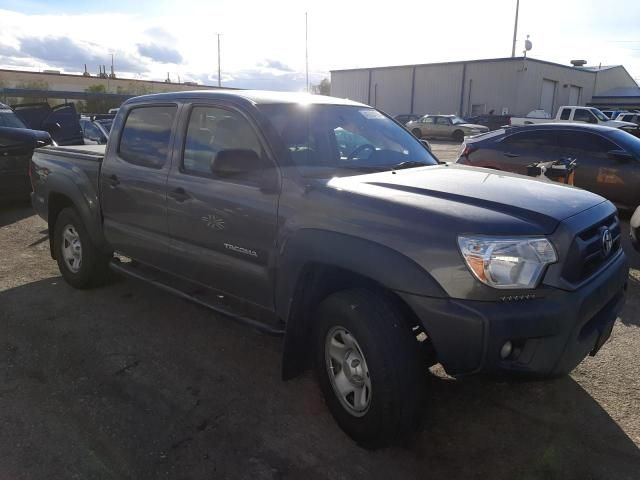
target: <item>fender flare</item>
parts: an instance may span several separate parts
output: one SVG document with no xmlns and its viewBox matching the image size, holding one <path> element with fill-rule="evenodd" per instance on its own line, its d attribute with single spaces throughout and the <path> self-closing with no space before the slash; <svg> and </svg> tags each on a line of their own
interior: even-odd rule
<svg viewBox="0 0 640 480">
<path fill-rule="evenodd" d="M 47 208 L 49 212 L 52 195 L 57 195 L 67 197 L 80 216 L 94 245 L 101 250 L 108 251 L 110 248 L 104 236 L 102 228 L 102 219 L 97 194 L 92 186 L 88 181 L 81 183 L 74 182 L 70 177 L 51 173 L 47 178 Z M 52 255 L 53 253 L 53 232 L 54 226 L 51 221 L 52 219 L 48 218 L 49 239 Z"/>
<path fill-rule="evenodd" d="M 286 326 L 282 364 L 282 375 L 284 379 L 290 379 L 303 372 L 307 365 L 306 356 L 308 352 L 311 316 L 304 314 L 304 301 L 305 283 L 314 281 L 306 275 L 306 267 L 311 264 L 318 264 L 343 269 L 371 280 L 386 289 L 432 297 L 446 297 L 446 293 L 430 274 L 408 257 L 390 248 L 375 242 L 344 234 L 316 229 L 305 229 L 298 232 L 288 240 L 282 251 L 279 262 L 280 267 L 276 286 L 275 299 L 277 315 L 286 322 Z"/>
</svg>

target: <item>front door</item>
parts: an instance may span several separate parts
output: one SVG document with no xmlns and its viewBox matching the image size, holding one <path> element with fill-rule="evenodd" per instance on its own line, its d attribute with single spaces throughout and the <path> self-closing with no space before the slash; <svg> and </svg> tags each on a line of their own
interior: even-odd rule
<svg viewBox="0 0 640 480">
<path fill-rule="evenodd" d="M 560 143 L 563 153 L 577 159 L 577 166 L 574 185 L 600 195 L 615 203 L 635 208 L 640 199 L 640 195 L 637 191 L 637 186 L 640 181 L 640 163 L 635 158 L 625 162 L 621 162 L 609 157 L 609 152 L 613 150 L 621 150 L 622 148 L 606 138 L 596 133 L 571 131 L 560 132 Z"/>
<path fill-rule="evenodd" d="M 169 170 L 173 127 L 177 114 L 177 105 L 136 106 L 128 111 L 124 127 L 119 135 L 112 135 L 101 171 L 100 186 L 105 236 L 116 251 L 144 263 L 160 268 L 165 268 L 168 247 L 166 205 L 166 183 Z"/>
<path fill-rule="evenodd" d="M 217 176 L 212 168 L 217 158 L 234 151 L 253 150 L 264 164 L 264 175 L 276 175 L 276 166 L 269 158 L 257 130 L 249 119 L 239 111 L 227 106 L 194 105 L 183 114 L 188 117 L 185 131 L 181 133 L 183 149 L 175 152 L 172 171 L 168 183 L 168 221 L 172 270 L 183 277 L 260 306 L 273 307 L 273 273 L 277 222 L 278 193 L 273 189 L 265 189 L 255 174 L 247 175 Z"/>
</svg>

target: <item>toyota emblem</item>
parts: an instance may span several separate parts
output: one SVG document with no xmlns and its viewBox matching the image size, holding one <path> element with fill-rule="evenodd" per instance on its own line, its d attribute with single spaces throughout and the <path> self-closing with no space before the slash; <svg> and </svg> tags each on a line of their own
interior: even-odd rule
<svg viewBox="0 0 640 480">
<path fill-rule="evenodd" d="M 613 239 L 611 233 L 609 229 L 604 229 L 602 233 L 601 242 L 602 246 L 602 250 L 605 257 L 609 255 L 611 252 L 613 245 Z"/>
</svg>

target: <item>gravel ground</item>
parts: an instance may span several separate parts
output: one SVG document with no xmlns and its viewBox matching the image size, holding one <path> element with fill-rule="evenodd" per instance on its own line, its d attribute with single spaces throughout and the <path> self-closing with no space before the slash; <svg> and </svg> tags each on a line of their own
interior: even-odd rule
<svg viewBox="0 0 640 480">
<path fill-rule="evenodd" d="M 421 432 L 404 446 L 369 453 L 353 444 L 335 425 L 310 374 L 285 384 L 279 379 L 281 339 L 265 336 L 138 281 L 114 278 L 107 286 L 91 291 L 75 291 L 64 283 L 48 253 L 45 224 L 28 206 L 0 207 L 0 479 L 144 479 L 148 478 L 355 479 L 447 478 L 510 479 L 639 479 L 640 472 L 640 258 L 633 252 L 628 301 L 622 320 L 616 324 L 612 338 L 595 358 L 587 358 L 571 376 L 549 381 L 509 382 L 481 377 L 453 380 L 434 375 L 427 378 L 431 395 L 424 407 L 427 420 Z M 457 151 L 457 145 L 436 148 Z"/>
</svg>

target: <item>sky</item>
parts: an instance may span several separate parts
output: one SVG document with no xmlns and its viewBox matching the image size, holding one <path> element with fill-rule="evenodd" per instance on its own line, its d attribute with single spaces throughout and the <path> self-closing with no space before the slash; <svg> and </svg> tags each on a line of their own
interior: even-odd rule
<svg viewBox="0 0 640 480">
<path fill-rule="evenodd" d="M 85 62 L 89 71 L 95 75 L 100 64 L 110 65 L 112 52 L 118 77 L 164 80 L 168 74 L 172 81 L 191 81 L 211 85 L 217 84 L 217 33 L 221 39 L 221 78 L 223 86 L 283 90 L 305 89 L 305 11 L 308 15 L 309 83 L 316 84 L 333 69 L 338 69 L 504 57 L 511 56 L 514 17 L 516 0 L 423 0 L 419 1 L 341 0 L 308 1 L 214 0 L 111 0 L 96 2 L 85 0 L 0 0 L 0 68 L 36 70 L 53 69 L 71 73 L 82 72 Z M 623 64 L 634 78 L 640 81 L 640 0 L 520 0 L 517 53 L 521 54 L 526 36 L 534 43 L 530 57 L 566 64 L 572 59 L 586 59 L 589 65 Z"/>
</svg>

